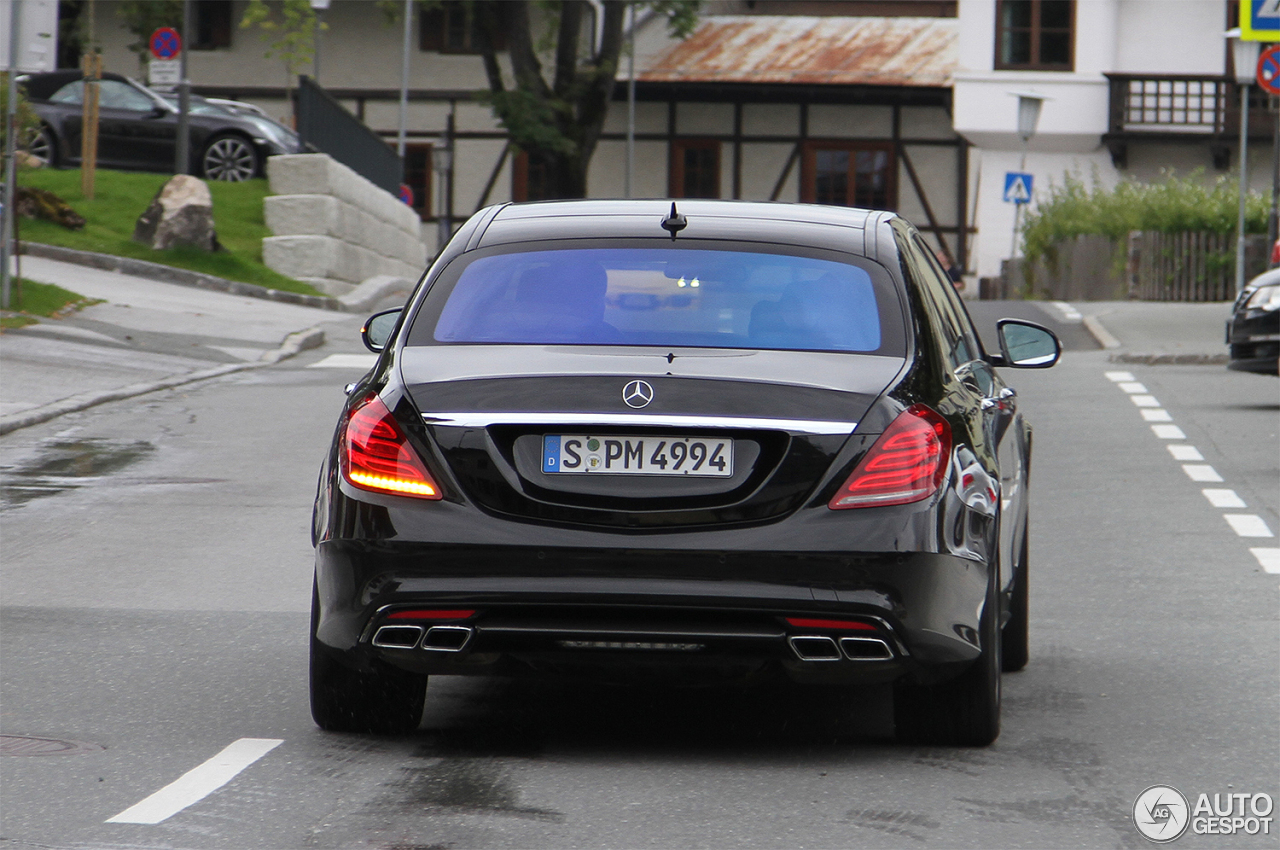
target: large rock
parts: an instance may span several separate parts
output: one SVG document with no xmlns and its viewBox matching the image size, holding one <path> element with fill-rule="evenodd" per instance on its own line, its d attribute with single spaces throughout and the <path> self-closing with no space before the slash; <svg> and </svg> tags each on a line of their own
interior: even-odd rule
<svg viewBox="0 0 1280 850">
<path fill-rule="evenodd" d="M 214 225 L 211 194 L 204 181 L 189 175 L 175 175 L 161 187 L 147 209 L 137 220 L 133 239 L 154 249 L 161 250 L 180 245 L 189 245 L 208 251 L 219 250 Z"/>
</svg>

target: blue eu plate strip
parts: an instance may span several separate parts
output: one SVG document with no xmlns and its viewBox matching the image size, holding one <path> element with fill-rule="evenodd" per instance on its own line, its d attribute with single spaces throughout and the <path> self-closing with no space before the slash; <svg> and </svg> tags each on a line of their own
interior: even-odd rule
<svg viewBox="0 0 1280 850">
<path fill-rule="evenodd" d="M 556 435 L 544 435 L 543 467 L 542 471 L 546 473 L 552 473 L 559 472 L 560 450 L 560 436 Z"/>
</svg>

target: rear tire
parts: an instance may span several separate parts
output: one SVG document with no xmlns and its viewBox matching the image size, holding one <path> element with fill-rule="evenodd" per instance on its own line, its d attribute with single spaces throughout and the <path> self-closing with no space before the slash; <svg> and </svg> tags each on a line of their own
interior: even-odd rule
<svg viewBox="0 0 1280 850">
<path fill-rule="evenodd" d="M 1017 564 L 1014 571 L 1014 580 L 1010 603 L 1010 617 L 1002 629 L 1002 669 L 1006 672 L 1014 672 L 1022 670 L 1029 661 L 1029 590 L 1028 527 L 1024 519 L 1023 537 Z"/>
<path fill-rule="evenodd" d="M 933 685 L 900 684 L 894 689 L 895 736 L 902 743 L 963 746 L 988 746 L 998 737 L 1000 729 L 1001 694 L 1001 652 L 997 584 L 994 569 L 989 581 L 988 595 L 980 626 L 981 654 L 965 672 L 955 679 Z"/>
<path fill-rule="evenodd" d="M 206 179 L 230 182 L 240 182 L 254 178 L 258 175 L 260 165 L 258 152 L 249 140 L 236 135 L 221 135 L 210 140 L 205 149 L 201 160 L 202 170 Z"/>
<path fill-rule="evenodd" d="M 42 160 L 46 167 L 55 168 L 58 164 L 57 147 L 51 131 L 47 126 L 41 125 L 38 129 L 31 133 L 23 146 L 28 153 Z"/>
<path fill-rule="evenodd" d="M 385 667 L 366 672 L 350 669 L 337 660 L 334 651 L 321 644 L 315 636 L 315 626 L 318 620 L 318 598 L 313 592 L 313 605 L 310 659 L 310 707 L 315 724 L 327 731 L 402 734 L 414 731 L 420 724 L 425 702 L 425 693 L 428 677 Z"/>
</svg>

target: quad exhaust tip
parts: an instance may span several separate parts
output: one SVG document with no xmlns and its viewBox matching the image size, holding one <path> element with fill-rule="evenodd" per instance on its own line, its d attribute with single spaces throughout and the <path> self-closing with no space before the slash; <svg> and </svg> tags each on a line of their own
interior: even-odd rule
<svg viewBox="0 0 1280 850">
<path fill-rule="evenodd" d="M 376 631 L 372 640 L 373 646 L 381 648 L 406 649 L 419 648 L 432 651 L 455 652 L 461 651 L 469 642 L 474 630 L 467 626 L 434 626 L 429 628 L 413 625 L 384 625 Z"/>
<path fill-rule="evenodd" d="M 834 639 L 827 636 L 790 636 L 788 641 L 793 651 L 800 660 L 809 662 L 826 661 L 841 661 L 841 653 Z"/>
<path fill-rule="evenodd" d="M 426 650 L 452 652 L 459 652 L 469 643 L 474 630 L 468 626 L 443 625 L 430 627 L 422 638 L 422 648 Z"/>
<path fill-rule="evenodd" d="M 423 633 L 423 628 L 418 626 L 397 625 L 393 626 L 383 626 L 379 628 L 372 639 L 372 643 L 375 647 L 386 648 L 411 649 L 416 646 Z"/>
<path fill-rule="evenodd" d="M 847 659 L 857 661 L 885 661 L 893 659 L 894 654 L 890 646 L 882 638 L 864 637 L 842 637 L 839 642 L 840 648 Z"/>
<path fill-rule="evenodd" d="M 887 642 L 880 638 L 866 637 L 843 637 L 838 640 L 828 636 L 790 636 L 788 641 L 797 658 L 802 661 L 809 662 L 838 661 L 845 659 L 852 661 L 887 661 L 894 659 L 894 652 Z"/>
</svg>

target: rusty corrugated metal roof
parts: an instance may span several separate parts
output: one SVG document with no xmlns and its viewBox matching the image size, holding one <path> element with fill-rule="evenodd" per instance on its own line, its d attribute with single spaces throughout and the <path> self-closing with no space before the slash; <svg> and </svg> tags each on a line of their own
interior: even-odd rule
<svg viewBox="0 0 1280 850">
<path fill-rule="evenodd" d="M 844 84 L 929 87 L 949 86 L 957 61 L 958 27 L 955 18 L 739 16 L 722 16 L 705 19 L 691 36 L 658 55 L 636 77 L 644 82 L 690 82 Z"/>
</svg>

